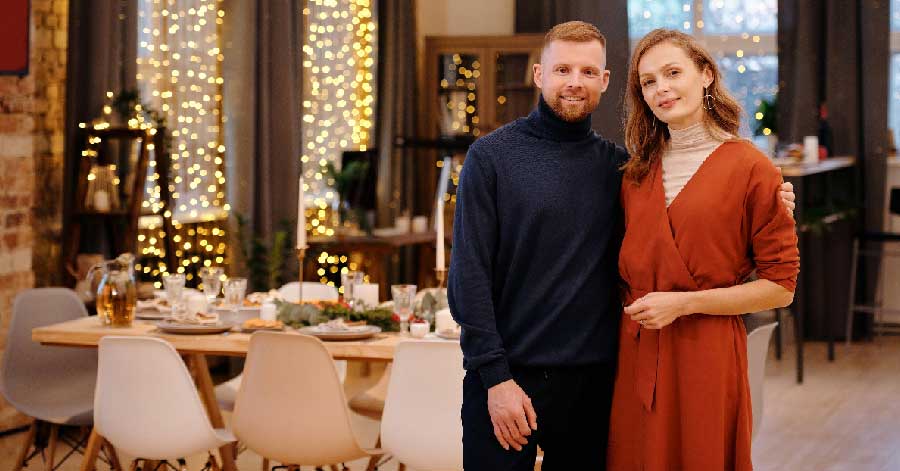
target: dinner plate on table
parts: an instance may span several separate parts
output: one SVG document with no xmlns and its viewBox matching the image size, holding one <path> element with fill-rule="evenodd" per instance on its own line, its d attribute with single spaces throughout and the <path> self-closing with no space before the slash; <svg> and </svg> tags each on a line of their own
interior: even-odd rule
<svg viewBox="0 0 900 471">
<path fill-rule="evenodd" d="M 381 332 L 381 328 L 376 326 L 367 326 L 352 327 L 347 330 L 324 329 L 317 326 L 305 327 L 297 330 L 301 333 L 314 336 L 322 340 L 360 340 L 370 338 Z"/>
<path fill-rule="evenodd" d="M 194 324 L 184 323 L 168 320 L 163 320 L 156 325 L 163 332 L 175 334 L 218 334 L 232 330 L 233 324 L 229 323 L 219 322 L 208 324 Z"/>
<path fill-rule="evenodd" d="M 155 310 L 135 310 L 135 318 L 145 320 L 162 320 L 169 319 L 171 316 L 170 312 L 162 312 Z"/>
</svg>

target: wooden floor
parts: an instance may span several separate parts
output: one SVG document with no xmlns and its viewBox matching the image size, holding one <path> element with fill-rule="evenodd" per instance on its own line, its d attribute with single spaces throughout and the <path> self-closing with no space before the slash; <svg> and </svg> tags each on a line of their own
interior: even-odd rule
<svg viewBox="0 0 900 471">
<path fill-rule="evenodd" d="M 883 337 L 872 343 L 859 343 L 848 348 L 840 344 L 837 350 L 837 361 L 831 364 L 826 361 L 824 344 L 807 343 L 807 375 L 804 385 L 796 385 L 792 348 L 788 347 L 782 360 L 777 362 L 771 352 L 766 372 L 765 413 L 760 432 L 754 444 L 753 456 L 756 469 L 760 471 L 788 470 L 793 471 L 879 471 L 900 470 L 900 337 Z M 23 434 L 0 436 L 0 470 L 12 469 L 15 453 Z M 364 444 L 373 445 L 379 423 L 360 417 L 354 417 L 354 423 Z M 364 388 L 374 377 L 360 378 L 352 367 L 346 387 L 351 394 Z M 241 470 L 260 470 L 260 459 L 246 451 L 238 458 Z M 78 470 L 78 456 L 59 468 L 64 471 Z M 203 456 L 189 459 L 190 470 L 200 470 Z M 363 461 L 349 464 L 352 471 L 365 469 Z M 397 470 L 396 461 L 379 468 L 384 471 Z M 42 469 L 39 458 L 28 469 Z"/>
</svg>

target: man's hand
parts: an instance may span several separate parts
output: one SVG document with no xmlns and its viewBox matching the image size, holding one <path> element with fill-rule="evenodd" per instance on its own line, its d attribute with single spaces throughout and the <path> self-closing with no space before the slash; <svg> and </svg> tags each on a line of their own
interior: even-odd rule
<svg viewBox="0 0 900 471">
<path fill-rule="evenodd" d="M 507 380 L 488 389 L 488 408 L 496 437 L 503 448 L 507 450 L 511 447 L 518 451 L 522 451 L 522 446 L 528 443 L 526 437 L 530 435 L 532 430 L 537 430 L 536 414 L 530 399 L 524 391 L 512 380 Z"/>
<path fill-rule="evenodd" d="M 646 295 L 625 308 L 624 312 L 646 329 L 661 329 L 670 324 L 680 316 L 690 314 L 688 306 L 688 293 L 680 292 L 654 292 Z"/>
<path fill-rule="evenodd" d="M 796 196 L 794 192 L 792 183 L 788 182 L 783 182 L 780 188 L 780 195 L 782 202 L 786 208 L 789 214 L 793 217 L 794 213 L 795 205 L 795 200 Z M 780 173 L 782 171 L 780 167 L 778 167 Z"/>
</svg>

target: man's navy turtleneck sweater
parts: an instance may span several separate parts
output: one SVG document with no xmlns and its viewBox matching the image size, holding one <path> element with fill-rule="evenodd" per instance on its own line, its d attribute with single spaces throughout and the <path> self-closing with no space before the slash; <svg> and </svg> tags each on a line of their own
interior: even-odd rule
<svg viewBox="0 0 900 471">
<path fill-rule="evenodd" d="M 565 122 L 542 99 L 528 117 L 516 120 L 477 140 L 470 148 L 460 176 L 453 234 L 453 246 L 448 286 L 451 312 L 462 328 L 461 344 L 467 370 L 477 371 L 486 388 L 512 378 L 509 365 L 540 367 L 582 366 L 614 361 L 620 308 L 617 291 L 617 253 L 621 239 L 620 168 L 627 158 L 625 151 L 591 131 L 590 117 L 580 122 Z"/>
</svg>

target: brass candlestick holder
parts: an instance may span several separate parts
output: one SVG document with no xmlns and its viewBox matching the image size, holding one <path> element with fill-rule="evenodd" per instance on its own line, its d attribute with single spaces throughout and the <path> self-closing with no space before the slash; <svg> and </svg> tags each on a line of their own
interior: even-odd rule
<svg viewBox="0 0 900 471">
<path fill-rule="evenodd" d="M 446 282 L 447 268 L 435 268 L 435 272 L 438 283 L 438 289 L 442 289 L 446 287 Z"/>
<path fill-rule="evenodd" d="M 298 303 L 302 305 L 303 299 L 303 292 L 304 270 L 304 263 L 305 259 L 306 247 L 296 249 L 297 254 L 298 264 L 299 298 Z"/>
</svg>

